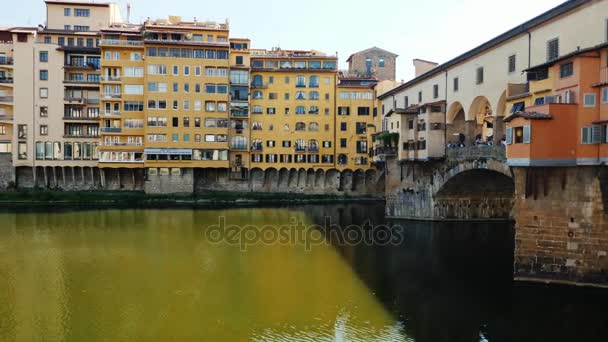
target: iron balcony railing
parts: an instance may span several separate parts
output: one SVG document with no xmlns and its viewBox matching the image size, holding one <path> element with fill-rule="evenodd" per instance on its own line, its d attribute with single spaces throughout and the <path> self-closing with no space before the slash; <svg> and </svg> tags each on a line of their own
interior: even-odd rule
<svg viewBox="0 0 608 342">
<path fill-rule="evenodd" d="M 105 127 L 103 128 L 102 129 L 102 133 L 121 133 L 122 129 L 121 128 L 113 127 Z"/>
<path fill-rule="evenodd" d="M 0 83 L 11 84 L 13 83 L 13 78 L 11 77 L 2 77 L 4 78 L 0 78 Z"/>
<path fill-rule="evenodd" d="M 120 40 L 110 39 L 103 39 L 100 41 L 100 45 L 122 46 L 143 46 L 145 42 L 141 41 Z"/>
<path fill-rule="evenodd" d="M 242 144 L 239 143 L 235 144 L 231 144 L 231 149 L 238 150 L 247 150 L 248 146 L 247 144 Z"/>
<path fill-rule="evenodd" d="M 13 102 L 13 96 L 0 96 L 0 102 Z"/>
<path fill-rule="evenodd" d="M 101 81 L 106 82 L 120 82 L 121 80 L 121 76 L 102 76 L 101 79 Z"/>
</svg>

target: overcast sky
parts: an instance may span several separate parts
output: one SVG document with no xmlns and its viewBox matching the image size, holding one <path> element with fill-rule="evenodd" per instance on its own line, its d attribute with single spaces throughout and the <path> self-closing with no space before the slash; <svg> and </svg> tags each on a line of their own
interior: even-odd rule
<svg viewBox="0 0 608 342">
<path fill-rule="evenodd" d="M 346 58 L 352 53 L 375 45 L 399 55 L 398 62 L 397 79 L 411 79 L 413 75 L 412 59 L 419 58 L 442 63 L 560 4 L 564 0 L 513 0 L 507 1 L 485 0 L 366 0 L 301 0 L 297 1 L 279 0 L 188 0 L 130 0 L 132 7 L 131 22 L 140 23 L 148 17 L 159 18 L 169 15 L 180 15 L 186 20 L 194 19 L 222 21 L 228 17 L 231 27 L 231 36 L 251 38 L 254 48 L 271 48 L 277 46 L 287 49 L 314 49 L 333 54 L 337 52 L 344 68 Z M 17 0 L 5 5 L 0 13 L 0 26 L 36 26 L 45 20 L 45 6 L 43 0 Z M 126 0 L 120 0 L 123 15 L 126 19 Z"/>
</svg>

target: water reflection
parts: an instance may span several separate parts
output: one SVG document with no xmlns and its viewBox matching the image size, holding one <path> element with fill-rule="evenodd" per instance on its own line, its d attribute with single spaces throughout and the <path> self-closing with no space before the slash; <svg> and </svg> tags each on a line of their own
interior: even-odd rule
<svg viewBox="0 0 608 342">
<path fill-rule="evenodd" d="M 327 216 L 342 227 L 364 223 L 385 224 L 382 206 L 365 204 L 291 207 L 194 210 L 105 210 L 17 213 L 0 213 L 0 341 L 36 341 L 216 340 L 229 341 L 551 341 L 608 340 L 608 296 L 604 290 L 587 290 L 511 283 L 513 231 L 511 223 L 469 223 L 389 222 L 405 227 L 403 242 L 396 246 L 343 245 L 318 246 L 307 252 L 303 245 L 253 245 L 244 253 L 235 245 L 217 245 L 209 242 L 203 233 L 223 215 L 230 223 L 278 226 L 291 223 L 294 217 L 308 224 L 324 224 Z"/>
</svg>

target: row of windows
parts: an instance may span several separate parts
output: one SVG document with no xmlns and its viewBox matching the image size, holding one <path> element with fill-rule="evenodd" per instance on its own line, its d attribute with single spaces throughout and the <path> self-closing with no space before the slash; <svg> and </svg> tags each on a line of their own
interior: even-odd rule
<svg viewBox="0 0 608 342">
<path fill-rule="evenodd" d="M 205 49 L 173 48 L 153 48 L 151 47 L 146 49 L 147 56 L 152 57 L 162 57 L 185 58 L 208 59 L 228 60 L 228 51 L 226 50 Z"/>
<path fill-rule="evenodd" d="M 297 106 L 295 109 L 295 115 L 304 115 L 308 114 L 313 115 L 318 115 L 320 112 L 320 108 L 317 106 L 312 106 L 308 107 L 308 112 L 307 107 L 303 106 Z M 263 107 L 255 104 L 252 108 L 252 114 L 263 114 L 264 112 Z M 275 107 L 266 107 L 266 114 L 271 115 L 277 114 L 277 111 Z M 285 116 L 291 114 L 291 108 L 285 106 L 284 111 Z M 330 115 L 331 113 L 330 108 L 324 108 L 324 115 Z"/>
<path fill-rule="evenodd" d="M 99 156 L 99 147 L 97 143 L 84 143 L 76 142 L 72 143 L 50 142 L 36 142 L 36 160 L 97 160 Z M 27 158 L 27 154 L 22 158 L 20 154 L 20 159 L 25 159 Z"/>
<path fill-rule="evenodd" d="M 372 100 L 373 98 L 373 93 L 371 92 L 354 92 L 342 91 L 339 96 L 341 100 Z"/>
<path fill-rule="evenodd" d="M 227 135 L 219 134 L 205 134 L 204 137 L 204 143 L 224 143 L 228 141 Z M 147 142 L 167 142 L 168 134 L 147 134 Z M 203 142 L 203 135 L 199 134 L 192 135 L 187 133 L 181 135 L 182 142 L 191 142 L 191 138 L 193 137 L 195 143 L 199 143 Z M 180 142 L 180 134 L 175 133 L 171 135 L 171 142 Z"/>
<path fill-rule="evenodd" d="M 294 99 L 297 100 L 314 100 L 312 101 L 320 100 L 320 95 L 318 91 L 310 91 L 307 95 L 307 93 L 303 91 L 299 91 L 295 93 Z M 252 98 L 255 100 L 260 99 L 264 99 L 264 93 L 261 91 L 252 91 Z M 268 100 L 278 100 L 278 94 L 276 93 L 268 93 Z M 290 100 L 291 96 L 291 93 L 284 93 L 284 100 Z M 325 100 L 330 100 L 330 94 L 325 92 Z"/>
<path fill-rule="evenodd" d="M 275 82 L 274 76 L 268 76 L 268 83 L 265 83 L 262 75 L 254 75 L 252 79 L 252 87 L 263 87 L 269 84 L 274 84 Z M 320 77 L 315 75 L 308 77 L 308 88 L 318 88 L 320 83 Z M 306 76 L 299 75 L 295 77 L 295 86 L 298 87 L 303 88 L 307 87 L 307 80 Z M 284 84 L 291 84 L 291 78 L 287 75 L 284 79 Z M 325 77 L 323 82 L 327 85 L 331 84 L 331 77 Z"/>
<path fill-rule="evenodd" d="M 229 85 L 223 84 L 204 84 L 204 92 L 208 94 L 228 94 Z M 168 93 L 168 84 L 163 82 L 147 82 L 147 88 L 148 92 Z M 183 83 L 182 89 L 184 93 L 190 93 L 191 91 L 195 93 L 202 93 L 202 88 L 201 84 L 195 83 L 192 88 L 190 83 Z M 172 93 L 180 93 L 180 84 L 175 81 L 172 85 Z"/>
<path fill-rule="evenodd" d="M 145 156 L 146 160 L 151 161 L 178 161 L 183 160 L 206 161 L 228 161 L 228 150 L 215 150 L 193 149 L 191 155 L 187 154 L 186 155 L 180 154 L 170 154 L 170 150 L 168 154 L 146 154 Z M 151 173 L 157 171 L 151 171 L 156 169 L 150 169 Z"/>
<path fill-rule="evenodd" d="M 90 17 L 90 9 L 76 8 L 74 8 L 74 16 L 77 17 Z M 68 17 L 71 16 L 71 8 L 64 8 L 64 16 Z"/>
<path fill-rule="evenodd" d="M 228 120 L 220 118 L 205 118 L 205 128 L 228 128 Z M 167 127 L 168 123 L 168 117 L 147 117 L 147 123 L 148 127 Z M 182 121 L 182 127 L 187 128 L 191 127 L 190 117 L 183 117 L 181 121 Z M 201 117 L 193 117 L 193 127 L 197 128 L 201 127 Z M 172 127 L 180 127 L 180 121 L 179 117 L 172 117 L 171 120 Z"/>
<path fill-rule="evenodd" d="M 294 145 L 296 152 L 317 152 L 319 149 L 319 142 L 313 139 L 307 141 L 303 139 L 298 139 L 294 141 Z M 368 153 L 368 144 L 367 140 L 356 141 L 356 147 L 357 153 Z M 261 139 L 256 139 L 252 141 L 252 151 L 262 151 L 264 143 Z M 276 141 L 272 140 L 266 140 L 266 148 L 276 148 Z M 292 148 L 292 141 L 288 140 L 283 140 L 281 147 L 284 148 Z M 340 142 L 340 148 L 348 148 L 348 139 L 343 138 L 339 140 Z M 231 143 L 241 143 L 246 141 L 246 138 L 242 137 L 234 137 Z M 322 141 L 322 148 L 332 148 L 332 142 L 330 141 Z"/>
<path fill-rule="evenodd" d="M 254 59 L 251 62 L 252 68 L 277 69 L 311 69 L 315 70 L 324 69 L 332 70 L 336 68 L 337 64 L 333 61 L 308 61 L 310 62 L 302 61 L 287 61 L 265 60 L 267 61 Z"/>
<path fill-rule="evenodd" d="M 74 46 L 92 48 L 98 47 L 99 43 L 99 39 L 88 38 L 58 37 L 57 40 L 57 45 L 62 46 L 70 46 L 70 47 Z M 53 44 L 53 40 L 51 36 L 44 36 L 44 44 Z"/>
<path fill-rule="evenodd" d="M 205 67 L 205 77 L 228 77 L 228 68 Z M 167 65 L 161 64 L 155 64 L 151 65 L 148 65 L 148 75 L 168 75 L 168 70 Z M 184 65 L 182 71 L 184 76 L 189 76 L 193 74 L 195 76 L 202 76 L 202 66 L 194 66 Z M 171 69 L 172 75 L 179 76 L 180 74 L 180 66 L 174 64 Z"/>
<path fill-rule="evenodd" d="M 205 105 L 204 110 L 207 112 L 227 112 L 228 108 L 227 102 L 206 101 L 204 104 Z M 153 110 L 166 110 L 168 104 L 167 100 L 148 100 L 147 108 Z M 203 102 L 200 100 L 194 100 L 192 109 L 190 100 L 183 100 L 181 109 L 188 110 L 201 111 Z M 180 110 L 180 100 L 172 100 L 172 110 Z"/>
</svg>

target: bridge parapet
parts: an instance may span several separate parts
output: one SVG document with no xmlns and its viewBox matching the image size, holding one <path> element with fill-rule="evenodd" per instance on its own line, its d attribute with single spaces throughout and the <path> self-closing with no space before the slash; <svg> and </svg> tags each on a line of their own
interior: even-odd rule
<svg viewBox="0 0 608 342">
<path fill-rule="evenodd" d="M 489 159 L 493 159 L 501 161 L 506 161 L 506 149 L 502 146 L 498 146 L 476 145 L 477 146 L 472 146 L 460 148 L 449 148 L 447 151 L 447 159 L 452 160 L 456 160 L 460 161 L 464 160 Z"/>
</svg>

